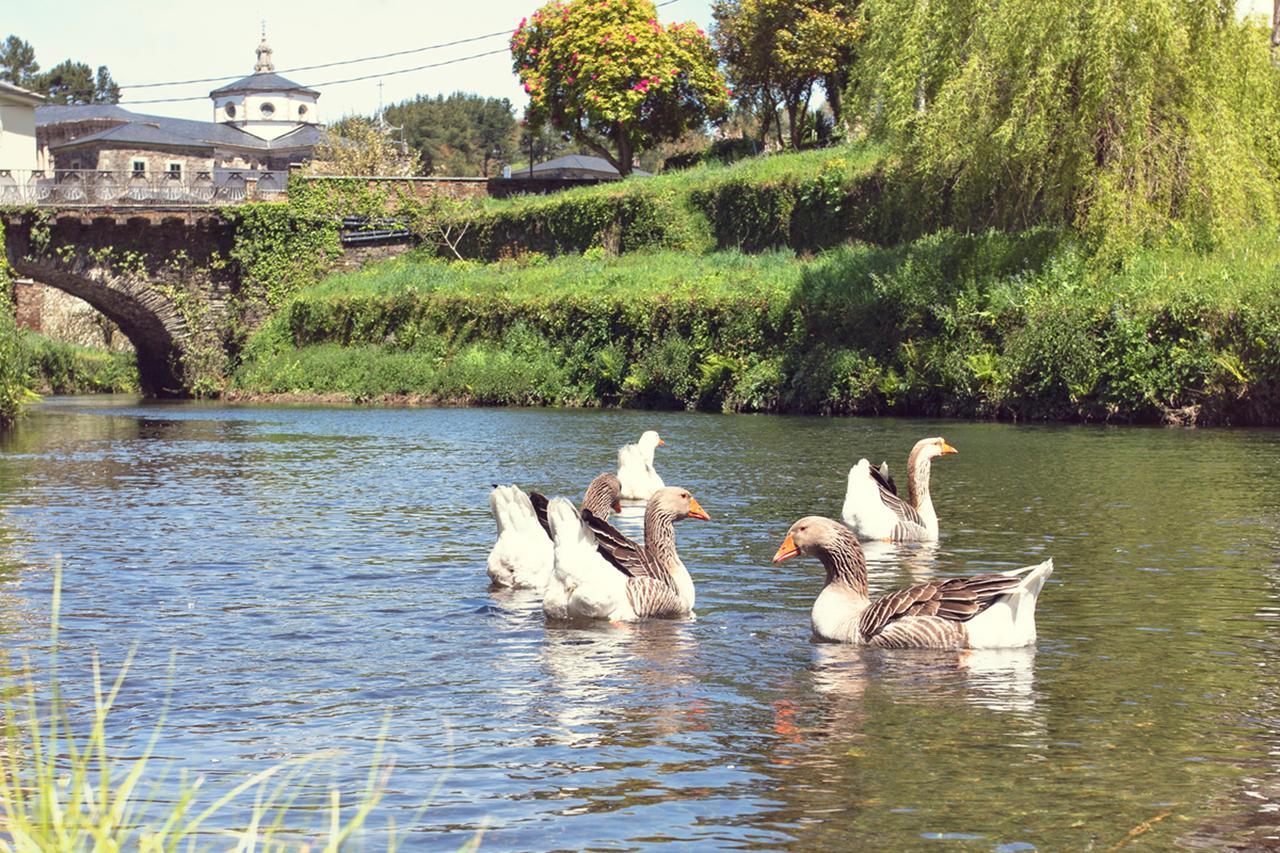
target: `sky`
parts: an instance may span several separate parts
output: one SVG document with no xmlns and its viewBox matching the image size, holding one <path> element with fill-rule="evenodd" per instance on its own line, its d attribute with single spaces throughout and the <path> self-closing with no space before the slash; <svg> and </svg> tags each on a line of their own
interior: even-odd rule
<svg viewBox="0 0 1280 853">
<path fill-rule="evenodd" d="M 289 0 L 226 0 L 215 3 L 165 2 L 155 0 L 69 0 L 63 3 L 0 0 L 3 23 L 0 38 L 12 33 L 30 42 L 43 69 L 69 58 L 94 66 L 106 65 L 122 88 L 121 104 L 138 112 L 212 121 L 213 106 L 206 94 L 224 83 L 197 83 L 159 88 L 128 88 L 133 84 L 252 74 L 263 18 L 277 71 L 410 49 L 503 31 L 504 36 L 387 59 L 285 74 L 295 82 L 318 89 L 321 121 L 331 121 L 351 113 L 373 114 L 379 106 L 379 78 L 338 85 L 316 85 L 371 74 L 383 75 L 382 100 L 389 105 L 420 94 L 447 94 L 459 90 L 509 99 L 519 110 L 526 101 L 505 52 L 508 32 L 546 0 L 347 0 L 341 3 Z M 659 9 L 660 20 L 693 20 L 705 28 L 710 22 L 711 0 L 678 0 Z M 495 50 L 504 52 L 437 68 L 393 75 L 389 72 Z M 145 104 L 131 102 L 159 98 L 196 98 L 185 102 Z"/>
</svg>

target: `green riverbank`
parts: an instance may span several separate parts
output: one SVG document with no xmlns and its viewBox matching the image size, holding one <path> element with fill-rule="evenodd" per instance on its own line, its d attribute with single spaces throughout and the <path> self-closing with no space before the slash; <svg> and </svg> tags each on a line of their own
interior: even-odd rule
<svg viewBox="0 0 1280 853">
<path fill-rule="evenodd" d="M 231 387 L 234 394 L 487 404 L 668 407 L 711 410 L 1267 425 L 1280 419 L 1280 240 L 1259 231 L 1209 253 L 1159 247 L 1134 253 L 1120 268 L 1099 269 L 1074 238 L 1055 230 L 963 235 L 945 231 L 889 248 L 858 243 L 802 258 L 784 249 L 760 254 L 647 252 L 613 256 L 598 250 L 551 260 L 536 254 L 491 264 L 404 257 L 329 278 L 291 298 L 249 341 Z"/>
</svg>

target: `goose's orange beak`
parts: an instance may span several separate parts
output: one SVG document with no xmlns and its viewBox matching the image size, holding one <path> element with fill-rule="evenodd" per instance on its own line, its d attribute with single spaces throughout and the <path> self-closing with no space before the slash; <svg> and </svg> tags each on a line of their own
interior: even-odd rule
<svg viewBox="0 0 1280 853">
<path fill-rule="evenodd" d="M 941 452 L 943 455 L 950 454 L 955 454 L 959 451 L 944 440 L 942 446 Z"/>
<path fill-rule="evenodd" d="M 667 444 L 660 436 L 658 443 L 659 446 L 663 446 Z"/>
<path fill-rule="evenodd" d="M 772 560 L 775 563 L 779 563 L 796 556 L 800 553 L 795 545 L 791 534 L 789 532 L 786 537 L 777 550 Z"/>
<path fill-rule="evenodd" d="M 695 498 L 690 497 L 690 507 L 688 517 L 703 520 L 710 520 L 710 517 L 700 505 Z"/>
<path fill-rule="evenodd" d="M 611 507 L 614 513 L 620 513 L 622 509 L 620 499 L 616 499 L 612 502 Z"/>
</svg>

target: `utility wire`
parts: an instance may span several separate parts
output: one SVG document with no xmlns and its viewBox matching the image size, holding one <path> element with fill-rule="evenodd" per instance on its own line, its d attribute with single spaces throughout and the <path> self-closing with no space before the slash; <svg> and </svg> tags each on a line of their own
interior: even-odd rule
<svg viewBox="0 0 1280 853">
<path fill-rule="evenodd" d="M 283 69 L 277 73 L 284 74 L 321 69 L 401 56 L 470 43 L 509 34 L 508 30 L 458 40 L 399 51 L 327 63 Z M 119 89 L 141 89 L 226 81 L 240 79 L 245 74 L 235 74 L 219 77 L 197 78 L 184 80 L 135 84 L 120 84 Z"/>
<path fill-rule="evenodd" d="M 351 59 L 284 69 L 275 73 L 284 74 L 335 67 L 407 55 L 480 41 L 510 34 L 510 29 L 443 43 Z M 196 78 L 184 80 L 119 85 L 119 89 L 142 89 L 217 82 L 241 79 L 244 74 L 234 74 L 218 77 Z M 335 85 L 369 79 L 378 76 L 392 76 L 474 58 L 505 52 L 500 50 L 470 56 L 446 62 L 389 72 L 383 75 L 371 75 L 315 85 Z M 206 95 L 197 97 L 127 101 L 134 104 L 165 103 L 207 99 Z M 679 0 L 664 0 L 655 4 L 655 8 L 661 8 L 673 4 Z"/>
<path fill-rule="evenodd" d="M 506 48 L 495 50 L 428 64 L 385 72 L 374 73 L 361 76 L 312 84 L 306 87 L 315 89 L 368 80 L 377 79 L 439 67 L 450 65 L 474 59 L 508 53 Z M 121 105 L 155 104 L 200 101 L 208 100 L 208 94 L 190 97 L 119 101 Z"/>
</svg>

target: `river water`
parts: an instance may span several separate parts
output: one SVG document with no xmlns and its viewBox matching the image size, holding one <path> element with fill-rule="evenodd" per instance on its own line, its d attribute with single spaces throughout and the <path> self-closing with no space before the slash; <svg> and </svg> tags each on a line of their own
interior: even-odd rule
<svg viewBox="0 0 1280 853">
<path fill-rule="evenodd" d="M 1280 432 L 1151 429 L 635 412 L 477 409 L 379 409 L 140 403 L 129 398 L 66 398 L 46 402 L 0 444 L 0 640 L 6 650 L 46 660 L 55 557 L 64 564 L 58 674 L 74 720 L 87 708 L 92 654 L 112 673 L 137 648 L 107 734 L 125 755 L 138 753 L 161 724 L 152 767 L 171 770 L 147 795 L 164 805 L 182 769 L 220 791 L 283 758 L 334 749 L 299 787 L 301 805 L 322 803 L 329 785 L 357 792 L 379 751 L 395 763 L 374 827 L 393 819 L 405 849 L 456 849 L 478 833 L 485 849 L 719 847 L 1031 850 L 1248 846 L 1280 841 L 1280 597 Z M 867 652 L 810 642 L 807 612 L 821 585 L 822 567 L 813 559 L 769 563 L 789 524 L 804 514 L 839 515 L 847 467 L 863 455 L 901 469 L 914 440 L 940 433 L 961 452 L 934 462 L 933 493 L 944 531 L 938 548 L 885 548 L 872 559 L 873 589 L 1055 558 L 1056 570 L 1040 599 L 1035 649 L 980 653 Z M 486 501 L 490 482 L 513 482 L 577 498 L 593 475 L 612 466 L 617 447 L 653 427 L 665 437 L 656 465 L 669 484 L 687 486 L 714 520 L 680 522 L 676 537 L 698 590 L 697 619 L 583 629 L 546 626 L 536 596 L 488 591 L 483 563 L 495 532 Z"/>
</svg>

